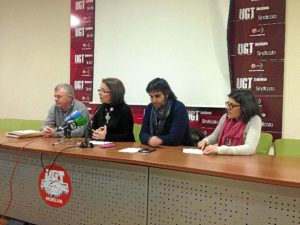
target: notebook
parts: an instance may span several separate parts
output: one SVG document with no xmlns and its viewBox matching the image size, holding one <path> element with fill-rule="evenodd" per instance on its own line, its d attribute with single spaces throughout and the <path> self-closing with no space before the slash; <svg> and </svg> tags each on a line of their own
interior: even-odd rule
<svg viewBox="0 0 300 225">
<path fill-rule="evenodd" d="M 40 131 L 32 130 L 18 130 L 16 131 L 6 132 L 6 136 L 8 137 L 17 138 L 24 138 L 33 137 L 37 137 L 41 136 L 41 132 Z"/>
</svg>

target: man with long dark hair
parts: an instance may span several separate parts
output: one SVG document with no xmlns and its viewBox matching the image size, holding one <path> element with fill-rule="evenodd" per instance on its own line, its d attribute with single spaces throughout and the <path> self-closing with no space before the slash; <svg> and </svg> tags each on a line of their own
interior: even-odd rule
<svg viewBox="0 0 300 225">
<path fill-rule="evenodd" d="M 177 100 L 177 98 L 171 89 L 167 81 L 161 78 L 156 78 L 147 85 L 146 90 L 150 97 L 151 103 L 146 107 L 142 128 L 140 134 L 140 139 L 143 144 L 147 144 L 153 147 L 156 147 L 160 145 L 178 146 L 179 145 L 193 145 L 190 135 L 189 123 L 187 111 L 183 103 Z"/>
</svg>

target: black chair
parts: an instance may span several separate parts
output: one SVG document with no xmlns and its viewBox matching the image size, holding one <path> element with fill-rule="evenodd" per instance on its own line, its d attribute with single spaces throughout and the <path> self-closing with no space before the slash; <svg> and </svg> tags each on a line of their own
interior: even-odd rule
<svg viewBox="0 0 300 225">
<path fill-rule="evenodd" d="M 191 138 L 193 142 L 194 146 L 197 146 L 197 143 L 202 140 L 205 136 L 201 130 L 194 128 L 190 128 L 190 132 Z"/>
</svg>

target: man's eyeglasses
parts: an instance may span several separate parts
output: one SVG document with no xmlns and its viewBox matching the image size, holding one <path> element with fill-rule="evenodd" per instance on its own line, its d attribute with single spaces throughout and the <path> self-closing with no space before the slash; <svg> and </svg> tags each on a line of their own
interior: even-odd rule
<svg viewBox="0 0 300 225">
<path fill-rule="evenodd" d="M 108 94 L 112 92 L 101 89 L 98 89 L 98 92 L 105 94 Z"/>
<path fill-rule="evenodd" d="M 225 102 L 225 104 L 228 109 L 232 109 L 236 107 L 239 107 L 241 105 L 239 104 L 235 104 L 227 102 Z"/>
</svg>

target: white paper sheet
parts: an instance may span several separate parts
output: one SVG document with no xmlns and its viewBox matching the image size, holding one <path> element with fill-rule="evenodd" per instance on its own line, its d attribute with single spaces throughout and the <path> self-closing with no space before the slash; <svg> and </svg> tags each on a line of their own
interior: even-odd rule
<svg viewBox="0 0 300 225">
<path fill-rule="evenodd" d="M 95 145 L 100 145 L 111 144 L 114 142 L 102 141 L 97 141 L 93 140 L 95 141 L 91 141 L 89 142 Z"/>
<path fill-rule="evenodd" d="M 183 153 L 198 154 L 203 154 L 203 151 L 199 149 L 183 149 Z"/>
<path fill-rule="evenodd" d="M 119 150 L 119 152 L 134 153 L 138 152 L 141 148 L 127 148 Z"/>
</svg>

